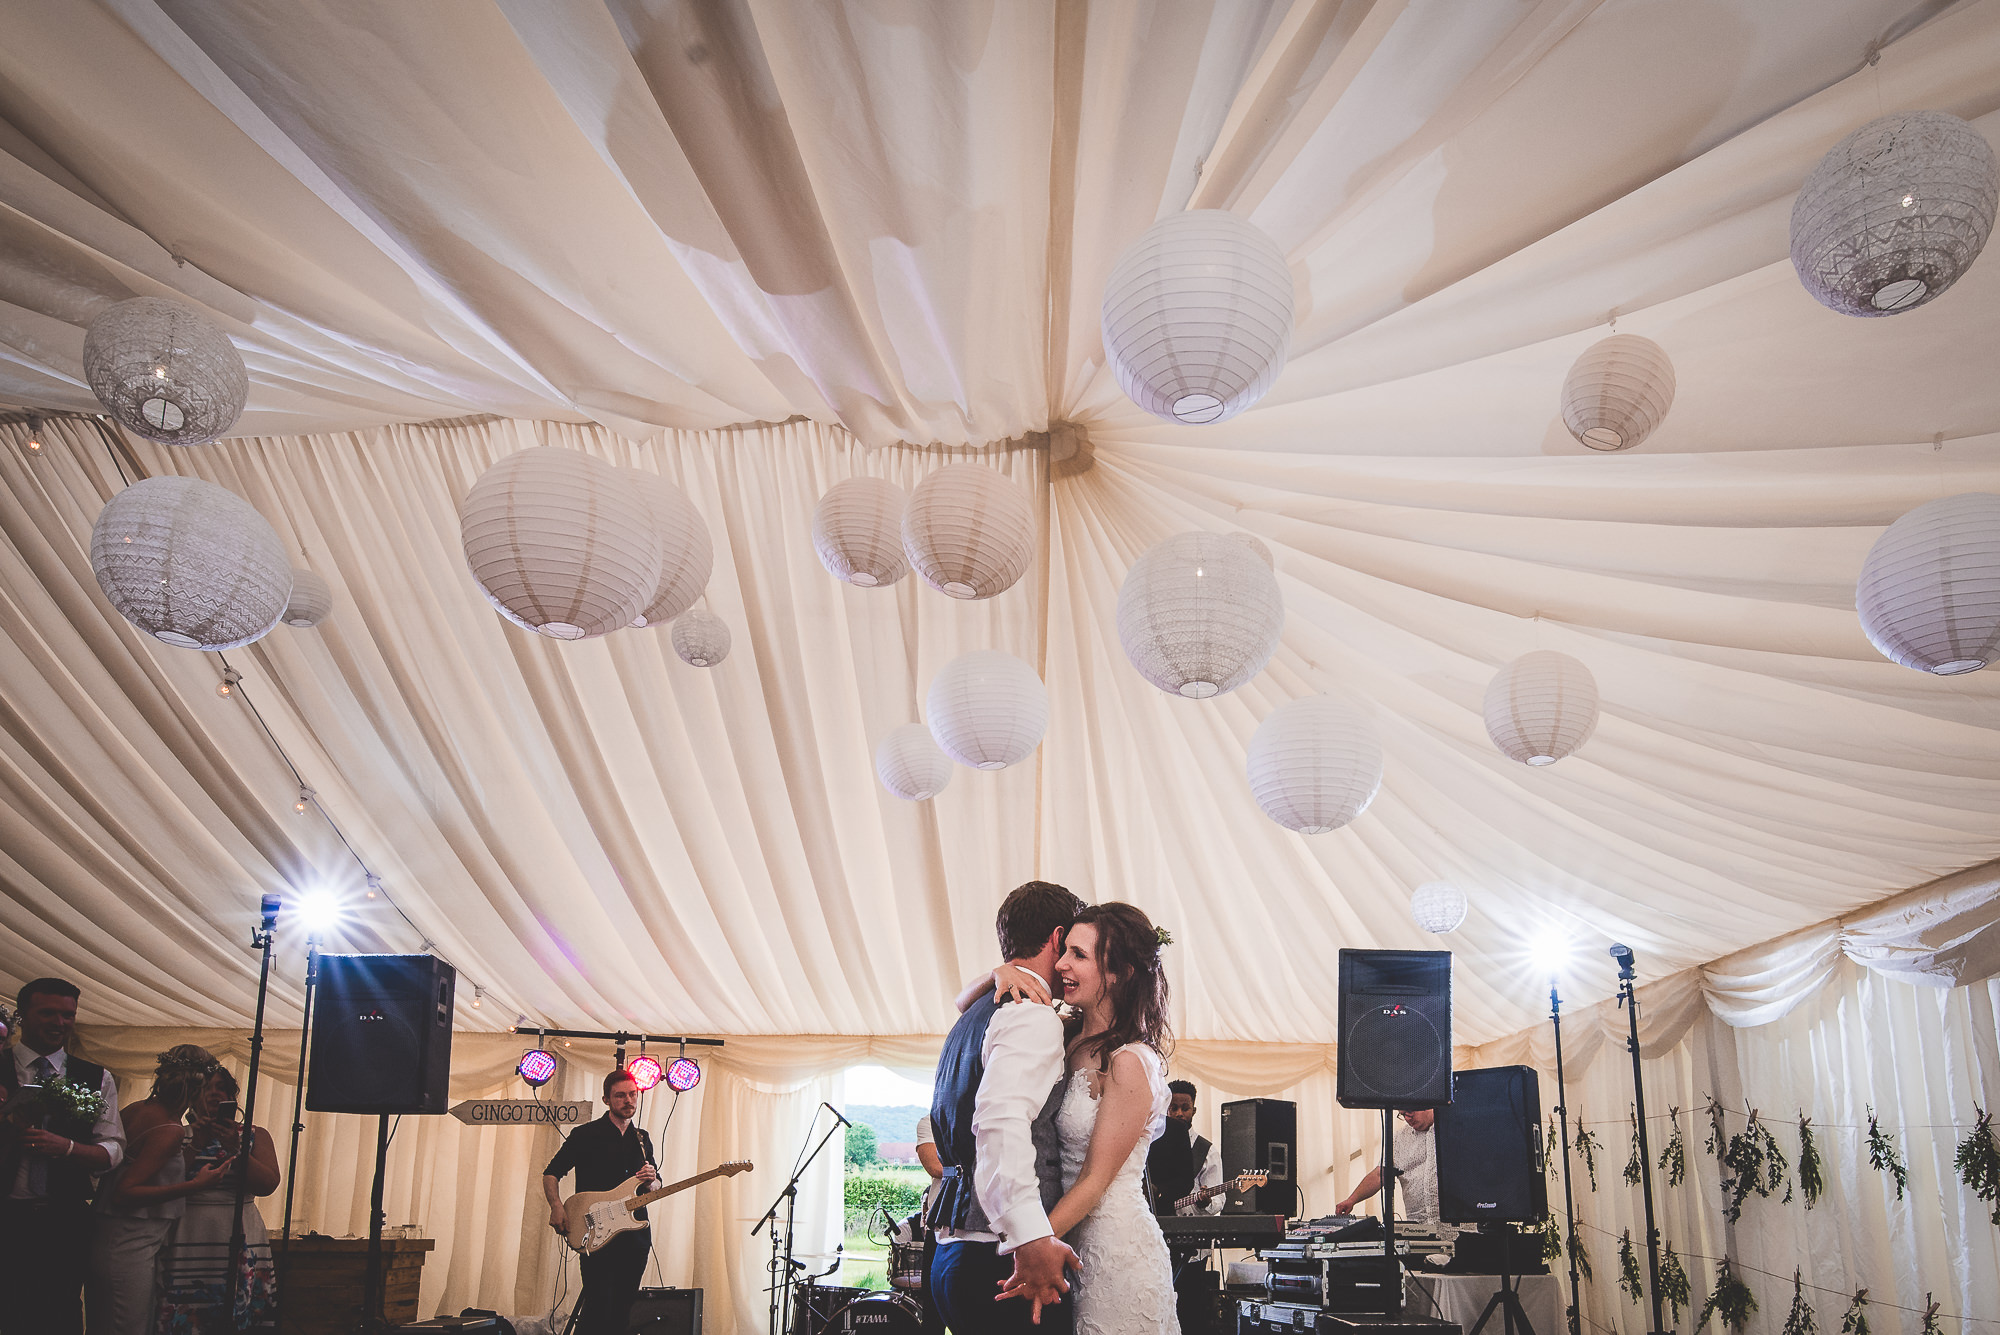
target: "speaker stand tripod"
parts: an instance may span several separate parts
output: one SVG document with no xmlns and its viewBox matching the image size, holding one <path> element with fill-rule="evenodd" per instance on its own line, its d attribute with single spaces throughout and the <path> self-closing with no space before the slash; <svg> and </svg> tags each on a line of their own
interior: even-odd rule
<svg viewBox="0 0 2000 1335">
<path fill-rule="evenodd" d="M 1518 1329 L 1521 1335 L 1536 1335 L 1521 1304 L 1515 1276 L 1502 1272 L 1499 1286 L 1468 1335 L 1479 1335 L 1496 1310 L 1501 1311 L 1505 1335 L 1516 1335 Z"/>
</svg>

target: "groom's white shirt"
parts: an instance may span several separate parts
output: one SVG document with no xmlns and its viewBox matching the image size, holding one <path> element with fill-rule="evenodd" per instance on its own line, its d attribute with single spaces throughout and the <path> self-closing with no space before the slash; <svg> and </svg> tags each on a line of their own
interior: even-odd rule
<svg viewBox="0 0 2000 1335">
<path fill-rule="evenodd" d="M 1016 1002 L 999 1005 L 989 1023 L 982 1046 L 983 1074 L 975 1098 L 973 1124 L 976 1158 L 972 1185 L 993 1232 L 939 1230 L 938 1242 L 997 1242 L 1000 1255 L 1052 1233 L 1041 1198 L 1030 1128 L 1063 1074 L 1065 1052 L 1061 1019 L 1051 1006 Z"/>
</svg>

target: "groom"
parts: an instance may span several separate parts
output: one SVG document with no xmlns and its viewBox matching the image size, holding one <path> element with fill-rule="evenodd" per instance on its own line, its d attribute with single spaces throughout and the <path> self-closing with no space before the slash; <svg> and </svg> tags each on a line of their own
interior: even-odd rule
<svg viewBox="0 0 2000 1335">
<path fill-rule="evenodd" d="M 1061 1020 L 1051 1006 L 1000 1003 L 990 991 L 962 1014 L 942 1047 L 930 1120 L 944 1173 L 926 1221 L 937 1230 L 938 1245 L 929 1275 L 929 1292 L 953 1335 L 1018 1335 L 1036 1328 L 1064 1335 L 1072 1326 L 1065 1268 L 1077 1268 L 1076 1254 L 1051 1232 L 1047 1214 L 1062 1192 L 1060 1150 L 1054 1119 L 1062 1094 L 1064 1043 Z M 1056 961 L 1081 902 L 1068 889 L 1047 882 L 1029 881 L 1007 895 L 995 923 L 1003 958 L 1053 983 Z M 1013 1275 L 1026 1285 L 1025 1301 L 997 1301 L 998 1289 Z"/>
</svg>

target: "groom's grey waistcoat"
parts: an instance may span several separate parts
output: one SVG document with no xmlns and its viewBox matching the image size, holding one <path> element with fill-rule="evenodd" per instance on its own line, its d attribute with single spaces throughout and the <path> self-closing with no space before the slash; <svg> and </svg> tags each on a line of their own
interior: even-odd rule
<svg viewBox="0 0 2000 1335">
<path fill-rule="evenodd" d="M 932 1134 L 945 1173 L 925 1222 L 933 1227 L 964 1232 L 992 1232 L 992 1226 L 978 1200 L 973 1182 L 977 1155 L 973 1126 L 975 1101 L 984 1072 L 983 1048 L 987 1031 L 1000 1003 L 991 991 L 966 1010 L 947 1037 L 939 1059 L 931 1117 Z M 1066 1084 L 1059 1078 L 1031 1126 L 1036 1172 L 1044 1210 L 1052 1209 L 1063 1193 L 1060 1147 L 1055 1118 Z"/>
</svg>

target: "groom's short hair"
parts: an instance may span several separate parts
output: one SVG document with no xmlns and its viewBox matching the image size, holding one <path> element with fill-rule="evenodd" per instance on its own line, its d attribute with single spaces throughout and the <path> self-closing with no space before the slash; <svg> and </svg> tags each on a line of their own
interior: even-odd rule
<svg viewBox="0 0 2000 1335">
<path fill-rule="evenodd" d="M 996 928 L 1002 959 L 1028 958 L 1038 953 L 1051 934 L 1069 928 L 1083 904 L 1067 887 L 1043 881 L 1028 881 L 1010 892 L 1003 902 L 996 917 Z"/>
</svg>

